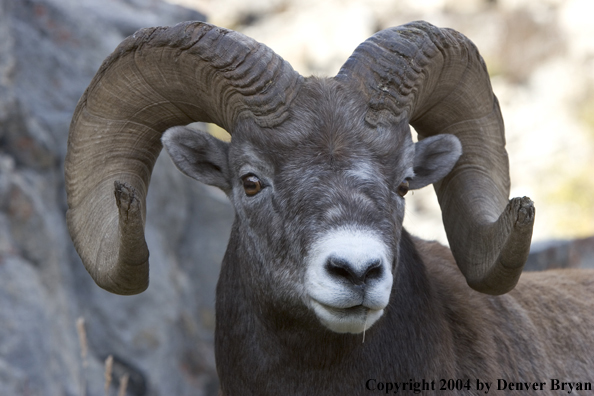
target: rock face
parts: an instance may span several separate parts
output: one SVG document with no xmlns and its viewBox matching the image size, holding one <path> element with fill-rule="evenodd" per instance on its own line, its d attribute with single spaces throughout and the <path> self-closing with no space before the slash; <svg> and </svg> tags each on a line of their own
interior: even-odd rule
<svg viewBox="0 0 594 396">
<path fill-rule="evenodd" d="M 104 395 L 104 361 L 109 354 L 114 356 L 112 395 L 122 375 L 129 374 L 128 395 L 216 395 L 218 386 L 212 345 L 214 325 L 214 290 L 233 215 L 226 197 L 197 183 L 191 183 L 175 169 L 166 156 L 161 157 L 156 165 L 148 200 L 147 238 L 151 251 L 151 284 L 146 293 L 132 297 L 113 296 L 97 287 L 85 271 L 70 242 L 65 223 L 66 203 L 64 189 L 63 166 L 69 123 L 76 103 L 104 58 L 128 35 L 142 27 L 173 24 L 185 20 L 205 20 L 198 12 L 158 1 L 128 0 L 99 1 L 83 0 L 0 0 L 0 395 Z M 79 317 L 85 318 L 87 357 L 83 363 L 76 323 Z"/>
</svg>

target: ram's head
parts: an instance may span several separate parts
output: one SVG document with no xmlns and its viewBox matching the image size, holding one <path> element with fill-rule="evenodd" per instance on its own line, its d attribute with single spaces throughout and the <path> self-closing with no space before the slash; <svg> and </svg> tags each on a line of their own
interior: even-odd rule
<svg viewBox="0 0 594 396">
<path fill-rule="evenodd" d="M 483 62 L 472 43 L 458 33 L 419 22 L 381 31 L 359 46 L 336 77 L 329 79 L 303 78 L 268 48 L 240 34 L 203 23 L 184 23 L 171 28 L 144 29 L 122 43 L 102 66 L 77 107 L 71 127 L 66 168 L 69 211 L 68 225 L 77 249 L 88 271 L 101 287 L 119 294 L 141 293 L 148 285 L 148 249 L 144 238 L 145 200 L 152 168 L 161 149 L 161 137 L 175 163 L 185 174 L 226 191 L 237 212 L 227 257 L 243 263 L 242 278 L 259 299 L 280 310 L 307 308 L 327 327 L 338 332 L 360 332 L 380 317 L 389 300 L 401 232 L 406 191 L 434 183 L 451 249 L 471 288 L 491 294 L 503 294 L 515 286 L 528 253 L 534 216 L 532 203 L 527 199 L 509 200 L 508 164 L 501 116 Z M 233 134 L 229 144 L 183 125 L 198 121 L 215 123 Z M 420 141 L 413 144 L 409 124 L 416 128 Z"/>
</svg>

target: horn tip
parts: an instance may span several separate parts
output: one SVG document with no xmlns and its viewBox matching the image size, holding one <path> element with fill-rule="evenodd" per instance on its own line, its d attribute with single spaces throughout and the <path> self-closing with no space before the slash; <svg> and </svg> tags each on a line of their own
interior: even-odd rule
<svg viewBox="0 0 594 396">
<path fill-rule="evenodd" d="M 146 276 L 140 277 L 136 275 L 133 281 L 124 283 L 120 281 L 115 282 L 111 279 L 105 282 L 95 279 L 96 284 L 103 289 L 111 293 L 121 295 L 134 295 L 139 294 L 147 290 L 149 283 L 149 279 L 147 273 Z M 148 261 L 144 265 L 148 271 Z"/>
<path fill-rule="evenodd" d="M 532 227 L 534 223 L 535 217 L 535 211 L 534 202 L 528 197 L 525 196 L 520 198 L 519 197 L 511 199 L 508 206 L 516 215 L 515 227 L 521 228 Z"/>
<path fill-rule="evenodd" d="M 491 244 L 491 255 L 483 256 L 476 256 L 469 260 L 461 261 L 456 259 L 470 287 L 479 292 L 492 295 L 502 295 L 512 290 L 517 284 L 529 254 L 535 217 L 535 210 L 534 203 L 529 197 L 517 197 L 510 200 L 505 209 L 497 221 L 488 226 L 478 234 L 483 236 L 480 243 L 486 246 Z M 479 249 L 482 253 L 485 249 Z M 482 265 L 475 265 L 482 262 Z"/>
</svg>

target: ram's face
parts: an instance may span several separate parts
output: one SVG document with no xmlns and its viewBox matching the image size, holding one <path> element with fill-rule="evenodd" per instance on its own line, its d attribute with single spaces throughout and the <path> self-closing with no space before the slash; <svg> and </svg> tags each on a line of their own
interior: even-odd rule
<svg viewBox="0 0 594 396">
<path fill-rule="evenodd" d="M 380 318 L 390 299 L 404 212 L 404 197 L 410 187 L 415 185 L 415 147 L 407 124 L 392 128 L 372 127 L 365 124 L 362 104 L 354 103 L 340 90 L 320 84 L 303 95 L 295 105 L 294 117 L 277 130 L 262 130 L 247 122 L 233 132 L 233 140 L 228 147 L 203 133 L 180 130 L 178 139 L 168 132 L 163 140 L 176 164 L 189 175 L 218 186 L 227 192 L 236 210 L 236 224 L 241 262 L 227 265 L 241 265 L 248 286 L 263 305 L 273 305 L 275 313 L 286 311 L 305 312 L 327 328 L 336 332 L 360 333 Z M 184 147 L 195 146 L 193 152 L 181 155 L 175 153 Z M 186 165 L 188 158 L 193 158 L 191 166 Z M 206 177 L 218 173 L 218 178 Z M 186 139 L 193 144 L 180 143 Z"/>
<path fill-rule="evenodd" d="M 360 332 L 380 317 L 389 300 L 396 247 L 401 228 L 407 179 L 412 176 L 412 142 L 399 154 L 382 152 L 383 148 L 361 138 L 360 131 L 337 124 L 334 129 L 310 127 L 311 133 L 283 147 L 260 147 L 248 140 L 237 146 L 238 155 L 233 155 L 234 183 L 232 191 L 232 199 L 242 226 L 242 236 L 251 242 L 249 251 L 263 267 L 258 281 L 267 280 L 261 284 L 263 293 L 274 288 L 294 301 L 298 300 L 313 310 L 323 325 L 336 332 Z"/>
</svg>

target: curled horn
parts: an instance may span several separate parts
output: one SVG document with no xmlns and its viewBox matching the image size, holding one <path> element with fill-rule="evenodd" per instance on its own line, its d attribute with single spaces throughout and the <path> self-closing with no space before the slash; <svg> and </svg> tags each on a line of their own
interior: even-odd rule
<svg viewBox="0 0 594 396">
<path fill-rule="evenodd" d="M 444 225 L 453 255 L 468 284 L 475 290 L 494 295 L 506 293 L 516 285 L 529 253 L 535 211 L 532 201 L 526 197 L 509 200 L 509 173 L 503 123 L 498 102 L 492 90 L 485 64 L 473 43 L 460 33 L 449 29 L 439 29 L 425 22 L 416 22 L 379 32 L 359 46 L 335 78 L 355 83 L 361 86 L 369 106 L 365 121 L 374 126 L 382 124 L 400 127 L 410 124 L 417 130 L 420 139 L 443 133 L 456 135 L 462 143 L 463 154 L 449 175 L 434 185 L 442 211 Z"/>
<path fill-rule="evenodd" d="M 79 102 L 71 122 L 65 166 L 66 186 L 68 201 L 67 224 L 76 248 L 87 270 L 98 285 L 109 291 L 120 294 L 137 294 L 148 288 L 148 250 L 144 236 L 146 208 L 145 200 L 153 167 L 161 149 L 160 137 L 167 128 L 198 121 L 215 123 L 232 133 L 239 117 L 249 117 L 262 127 L 272 127 L 287 119 L 289 105 L 298 91 L 302 78 L 286 62 L 267 47 L 241 34 L 200 22 L 187 22 L 172 27 L 144 29 L 127 38 L 104 62 Z"/>
</svg>

